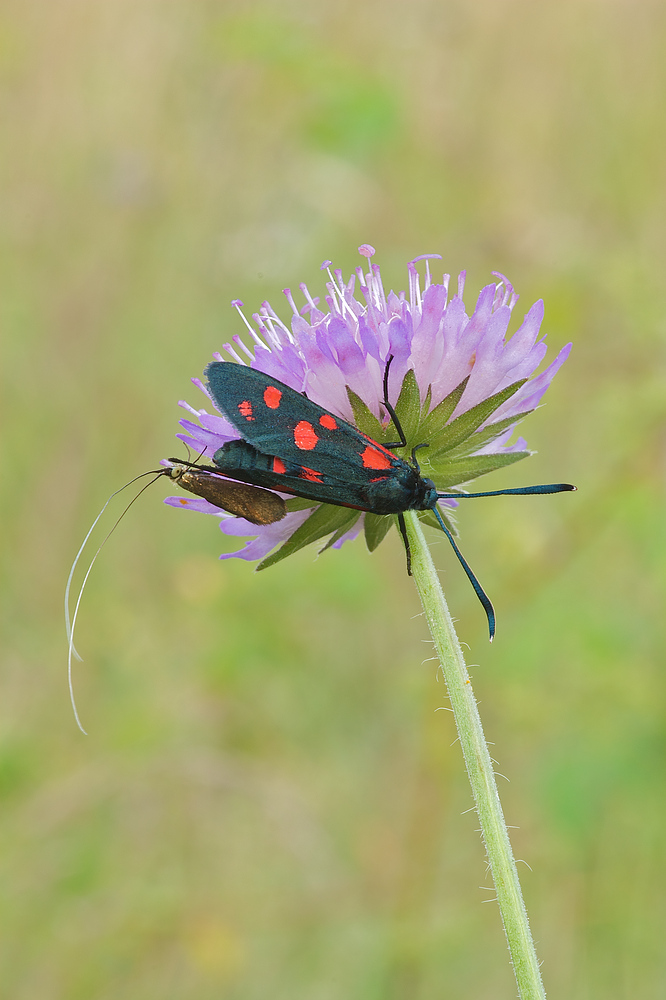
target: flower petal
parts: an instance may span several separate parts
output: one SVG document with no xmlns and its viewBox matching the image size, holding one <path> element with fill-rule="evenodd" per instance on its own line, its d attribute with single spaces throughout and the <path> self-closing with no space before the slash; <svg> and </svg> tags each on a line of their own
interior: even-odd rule
<svg viewBox="0 0 666 1000">
<path fill-rule="evenodd" d="M 309 509 L 288 514 L 283 519 L 268 526 L 259 527 L 241 518 L 232 518 L 221 521 L 220 528 L 226 535 L 234 537 L 251 536 L 256 536 L 248 541 L 243 548 L 234 552 L 222 554 L 219 558 L 223 560 L 233 558 L 238 558 L 250 561 L 263 559 L 272 549 L 286 541 L 301 524 L 305 522 L 313 510 Z"/>
</svg>

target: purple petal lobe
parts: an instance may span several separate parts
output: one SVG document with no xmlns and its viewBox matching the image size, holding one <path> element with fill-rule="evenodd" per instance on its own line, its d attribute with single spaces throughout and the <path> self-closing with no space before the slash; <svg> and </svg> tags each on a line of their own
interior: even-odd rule
<svg viewBox="0 0 666 1000">
<path fill-rule="evenodd" d="M 301 524 L 305 522 L 312 512 L 312 509 L 290 513 L 279 522 L 260 528 L 241 518 L 234 518 L 222 520 L 219 527 L 225 534 L 233 537 L 256 536 L 246 543 L 243 548 L 235 552 L 221 554 L 220 559 L 238 558 L 251 561 L 263 559 L 274 548 L 286 541 Z"/>
<path fill-rule="evenodd" d="M 364 522 L 364 516 L 362 515 L 347 532 L 340 537 L 337 541 L 332 544 L 331 548 L 340 549 L 345 542 L 354 540 L 359 534 L 363 528 Z"/>
<path fill-rule="evenodd" d="M 163 502 L 168 505 L 181 509 L 202 513 L 211 514 L 220 517 L 233 519 L 233 515 L 229 514 L 202 498 L 197 497 L 187 498 L 180 496 L 166 497 Z"/>
</svg>

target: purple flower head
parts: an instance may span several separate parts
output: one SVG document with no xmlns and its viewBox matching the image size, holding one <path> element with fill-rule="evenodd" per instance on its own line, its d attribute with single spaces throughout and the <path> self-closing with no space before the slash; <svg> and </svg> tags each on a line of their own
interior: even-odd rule
<svg viewBox="0 0 666 1000">
<path fill-rule="evenodd" d="M 340 270 L 328 270 L 325 303 L 313 297 L 305 284 L 299 286 L 305 304 L 299 308 L 290 289 L 283 290 L 292 313 L 288 326 L 266 301 L 253 317 L 254 325 L 245 318 L 240 300 L 233 302 L 248 330 L 253 350 L 236 334 L 224 347 L 226 358 L 216 353 L 215 358 L 250 366 L 288 385 L 381 443 L 395 440 L 395 429 L 384 406 L 384 375 L 389 357 L 389 396 L 404 431 L 408 447 L 395 453 L 408 460 L 415 445 L 429 445 L 418 453 L 421 472 L 441 491 L 463 492 L 459 485 L 531 455 L 523 438 L 510 442 L 517 422 L 535 408 L 571 349 L 568 344 L 540 374 L 535 375 L 546 353 L 545 339 L 539 336 L 544 304 L 539 300 L 529 309 L 517 331 L 507 338 L 510 317 L 518 298 L 505 276 L 495 272 L 496 281 L 484 287 L 470 316 L 463 302 L 465 272 L 458 277 L 456 294 L 449 296 L 449 274 L 434 284 L 429 262 L 441 256 L 427 253 L 408 263 L 408 293 L 384 292 L 379 266 L 369 262 L 375 250 L 367 244 L 358 249 L 369 265 L 366 273 L 360 265 L 346 282 Z M 329 536 L 325 546 L 337 548 L 363 531 L 369 548 L 374 550 L 396 518 L 287 496 L 287 515 L 273 524 L 260 526 L 226 513 L 203 498 L 167 497 L 166 504 L 215 515 L 224 534 L 251 538 L 242 549 L 221 557 L 260 560 L 260 569 L 310 543 Z M 239 431 L 221 414 L 180 402 L 190 417 L 179 421 L 185 432 L 178 435 L 196 455 L 211 459 L 224 444 L 240 437 Z M 440 500 L 439 510 L 452 531 L 450 516 L 456 500 Z M 418 513 L 429 523 L 437 523 L 431 510 Z M 203 382 L 192 379 L 213 406 Z M 423 286 L 416 266 L 425 261 Z"/>
</svg>

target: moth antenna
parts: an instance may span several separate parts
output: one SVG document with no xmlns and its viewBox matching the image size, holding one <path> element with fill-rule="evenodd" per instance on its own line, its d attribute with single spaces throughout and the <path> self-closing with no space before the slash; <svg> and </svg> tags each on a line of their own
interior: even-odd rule
<svg viewBox="0 0 666 1000">
<path fill-rule="evenodd" d="M 437 492 L 438 499 L 454 499 L 509 495 L 540 495 L 557 493 L 567 491 L 576 491 L 576 486 L 569 484 L 563 484 L 542 484 L 531 486 L 472 493 L 453 491 Z"/>
<path fill-rule="evenodd" d="M 189 446 L 185 441 L 184 443 L 187 451 L 189 464 L 196 465 L 200 460 L 205 453 L 207 447 L 206 444 L 198 454 L 194 462 L 191 461 L 192 452 Z"/>
<path fill-rule="evenodd" d="M 155 475 L 156 477 L 164 473 L 160 470 L 151 470 L 134 478 L 110 495 L 93 522 L 72 564 L 68 577 L 65 592 L 65 617 L 67 636 L 69 640 L 71 633 L 69 606 L 69 597 L 73 575 L 76 567 L 84 549 L 93 531 L 107 507 L 113 498 L 135 482 L 148 475 Z M 125 510 L 118 519 L 112 530 L 113 531 L 120 520 L 126 512 Z M 82 659 L 73 646 L 73 652 L 77 659 Z"/>
<path fill-rule="evenodd" d="M 74 632 L 79 609 L 84 589 L 93 566 L 97 558 L 107 541 L 129 509 L 145 490 L 164 474 L 163 470 L 151 470 L 134 478 L 110 495 L 94 520 L 79 549 L 71 567 L 68 577 L 65 590 L 65 620 L 68 643 L 68 684 L 71 703 L 76 723 L 81 731 L 87 735 L 86 731 L 82 725 L 76 706 L 73 688 L 72 665 L 73 656 L 81 662 L 82 658 L 74 646 Z M 79 591 L 72 616 L 70 614 L 70 597 L 72 581 L 76 567 L 87 544 L 95 528 L 112 499 L 132 484 L 149 475 L 156 477 L 143 487 L 130 502 L 118 518 L 97 549 L 88 567 Z"/>
</svg>

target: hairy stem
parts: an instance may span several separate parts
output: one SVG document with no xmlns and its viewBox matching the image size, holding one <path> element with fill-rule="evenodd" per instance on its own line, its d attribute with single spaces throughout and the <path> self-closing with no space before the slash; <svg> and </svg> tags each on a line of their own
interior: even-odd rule
<svg viewBox="0 0 666 1000">
<path fill-rule="evenodd" d="M 415 512 L 405 512 L 405 519 L 412 557 L 412 572 L 440 661 L 452 707 L 477 810 L 512 962 L 521 1000 L 545 1000 L 545 994 L 507 829 L 504 818 L 492 764 L 466 665 L 435 567 Z"/>
</svg>

